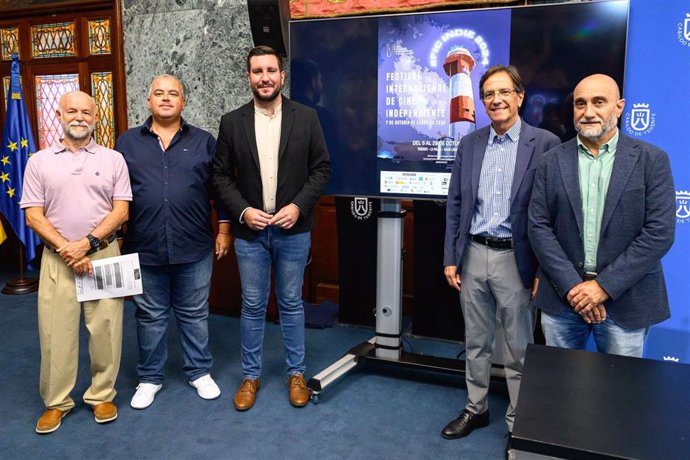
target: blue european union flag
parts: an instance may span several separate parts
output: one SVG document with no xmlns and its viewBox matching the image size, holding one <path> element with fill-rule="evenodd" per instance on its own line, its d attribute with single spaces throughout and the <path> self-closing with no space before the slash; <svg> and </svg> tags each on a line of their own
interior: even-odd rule
<svg viewBox="0 0 690 460">
<path fill-rule="evenodd" d="M 36 234 L 26 225 L 24 212 L 19 206 L 23 185 L 24 173 L 29 156 L 36 152 L 35 144 L 20 84 L 20 71 L 18 55 L 12 55 L 10 90 L 8 94 L 6 117 L 0 148 L 0 211 L 10 224 L 17 236 L 25 246 L 25 252 L 27 264 L 36 257 L 36 246 L 41 243 Z"/>
</svg>

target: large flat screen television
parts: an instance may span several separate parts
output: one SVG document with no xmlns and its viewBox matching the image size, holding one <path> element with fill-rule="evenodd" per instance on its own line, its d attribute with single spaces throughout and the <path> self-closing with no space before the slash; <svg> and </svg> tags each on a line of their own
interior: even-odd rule
<svg viewBox="0 0 690 460">
<path fill-rule="evenodd" d="M 526 85 L 526 96 L 520 115 L 529 123 L 548 129 L 565 140 L 573 137 L 571 92 L 579 80 L 592 73 L 607 73 L 623 85 L 628 1 L 603 1 L 522 7 L 297 21 L 290 22 L 290 94 L 294 100 L 313 106 L 318 112 L 330 151 L 333 171 L 326 193 L 334 195 L 426 199 L 445 199 L 456 149 L 461 137 L 490 123 L 479 97 L 479 79 L 488 68 L 497 64 L 511 64 L 517 67 Z"/>
</svg>

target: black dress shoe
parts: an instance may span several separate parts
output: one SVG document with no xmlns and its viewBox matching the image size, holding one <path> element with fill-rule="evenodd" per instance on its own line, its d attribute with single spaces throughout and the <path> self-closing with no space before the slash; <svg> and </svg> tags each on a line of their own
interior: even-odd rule
<svg viewBox="0 0 690 460">
<path fill-rule="evenodd" d="M 466 409 L 457 418 L 448 423 L 442 431 L 442 437 L 449 439 L 458 439 L 467 436 L 476 428 L 486 427 L 489 423 L 489 412 L 488 410 L 481 414 L 474 414 Z"/>
</svg>

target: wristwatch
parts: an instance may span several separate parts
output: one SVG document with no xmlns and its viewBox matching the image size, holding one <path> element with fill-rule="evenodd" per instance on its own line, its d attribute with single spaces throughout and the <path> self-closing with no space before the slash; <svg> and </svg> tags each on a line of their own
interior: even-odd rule
<svg viewBox="0 0 690 460">
<path fill-rule="evenodd" d="M 88 234 L 86 237 L 88 240 L 91 248 L 94 250 L 99 248 L 101 244 L 101 240 L 100 240 L 91 234 Z"/>
</svg>

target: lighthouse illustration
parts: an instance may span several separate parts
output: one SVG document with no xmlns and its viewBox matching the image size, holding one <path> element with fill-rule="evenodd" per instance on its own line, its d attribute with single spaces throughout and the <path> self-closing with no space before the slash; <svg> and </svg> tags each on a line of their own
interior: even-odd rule
<svg viewBox="0 0 690 460">
<path fill-rule="evenodd" d="M 449 90 L 450 94 L 449 137 L 457 141 L 467 134 L 475 129 L 476 118 L 472 82 L 470 75 L 476 63 L 475 60 L 466 48 L 459 46 L 454 46 L 449 51 L 444 61 L 443 66 L 446 73 L 450 78 Z"/>
</svg>

